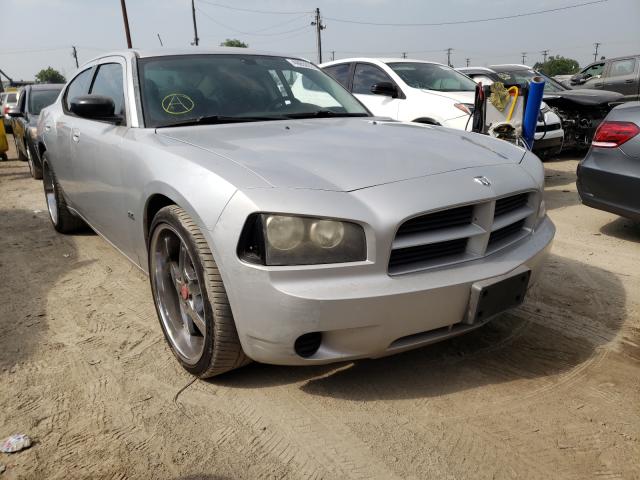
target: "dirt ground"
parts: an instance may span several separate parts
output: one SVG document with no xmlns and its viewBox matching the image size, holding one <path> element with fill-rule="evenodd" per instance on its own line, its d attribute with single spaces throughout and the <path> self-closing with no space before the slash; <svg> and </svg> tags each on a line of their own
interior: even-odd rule
<svg viewBox="0 0 640 480">
<path fill-rule="evenodd" d="M 575 158 L 562 158 L 547 162 L 546 204 L 558 230 L 552 254 L 540 284 L 521 308 L 466 336 L 390 358 L 319 367 L 280 367 L 254 364 L 212 381 L 195 381 L 179 367 L 164 342 L 151 299 L 147 278 L 99 237 L 92 234 L 58 236 L 49 223 L 40 182 L 30 179 L 26 162 L 0 161 L 0 437 L 26 432 L 36 440 L 33 448 L 14 455 L 0 454 L 6 469 L 0 478 L 59 479 L 245 479 L 369 479 L 640 478 L 640 225 L 581 205 L 575 189 Z"/>
</svg>

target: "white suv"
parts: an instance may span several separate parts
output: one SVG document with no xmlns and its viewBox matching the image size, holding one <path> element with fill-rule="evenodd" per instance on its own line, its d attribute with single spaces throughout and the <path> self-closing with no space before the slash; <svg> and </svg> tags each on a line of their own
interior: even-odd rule
<svg viewBox="0 0 640 480">
<path fill-rule="evenodd" d="M 459 72 L 443 64 L 419 60 L 395 59 L 352 58 L 323 63 L 320 67 L 337 80 L 352 93 L 376 116 L 384 116 L 403 121 L 412 121 L 449 127 L 464 130 L 471 130 L 471 123 L 469 117 L 473 107 L 475 94 L 475 82 Z"/>
</svg>

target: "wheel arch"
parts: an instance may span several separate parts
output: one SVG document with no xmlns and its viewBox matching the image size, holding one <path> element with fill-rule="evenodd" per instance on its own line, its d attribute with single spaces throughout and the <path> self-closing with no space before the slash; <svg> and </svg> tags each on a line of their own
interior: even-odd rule
<svg viewBox="0 0 640 480">
<path fill-rule="evenodd" d="M 415 119 L 411 122 L 418 123 L 420 123 L 430 125 L 437 125 L 437 126 L 441 125 L 441 123 L 435 119 L 430 117 L 420 117 Z"/>
</svg>

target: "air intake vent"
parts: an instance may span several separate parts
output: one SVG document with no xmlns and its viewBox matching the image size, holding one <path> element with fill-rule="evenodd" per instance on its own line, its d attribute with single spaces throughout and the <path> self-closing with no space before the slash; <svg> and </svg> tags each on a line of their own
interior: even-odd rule
<svg viewBox="0 0 640 480">
<path fill-rule="evenodd" d="M 522 230 L 525 223 L 524 219 L 506 226 L 500 229 L 495 231 L 490 234 L 489 243 L 489 247 L 503 240 L 505 240 L 512 236 L 519 234 Z"/>
<path fill-rule="evenodd" d="M 513 196 L 499 199 L 496 201 L 494 218 L 511 212 L 523 207 L 527 205 L 529 193 L 523 193 L 518 195 Z"/>
<path fill-rule="evenodd" d="M 409 234 L 430 232 L 435 230 L 465 225 L 471 223 L 473 212 L 473 205 L 466 205 L 468 206 L 458 207 L 453 209 L 440 211 L 420 216 L 409 220 L 400 227 L 397 233 L 397 237 Z"/>
<path fill-rule="evenodd" d="M 430 244 L 398 249 L 392 251 L 389 266 L 390 272 L 395 268 L 404 266 L 409 264 L 413 264 L 462 254 L 465 252 L 468 239 L 466 238 L 457 239 Z"/>
</svg>

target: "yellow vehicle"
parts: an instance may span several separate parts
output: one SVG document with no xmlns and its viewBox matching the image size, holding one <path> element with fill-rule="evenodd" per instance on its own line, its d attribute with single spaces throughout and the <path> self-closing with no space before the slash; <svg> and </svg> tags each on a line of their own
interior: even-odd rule
<svg viewBox="0 0 640 480">
<path fill-rule="evenodd" d="M 8 143 L 7 138 L 5 131 L 3 122 L 0 122 L 0 159 L 5 160 L 7 160 Z"/>
</svg>

